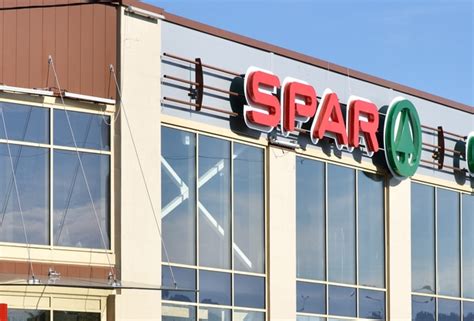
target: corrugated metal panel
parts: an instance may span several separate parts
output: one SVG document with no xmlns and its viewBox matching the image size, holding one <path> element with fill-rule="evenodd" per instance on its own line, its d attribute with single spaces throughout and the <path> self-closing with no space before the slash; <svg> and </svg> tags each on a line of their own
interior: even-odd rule
<svg viewBox="0 0 474 321">
<path fill-rule="evenodd" d="M 31 88 L 39 88 L 56 87 L 52 73 L 48 73 L 48 55 L 53 56 L 61 87 L 68 91 L 88 95 L 107 98 L 115 98 L 115 91 L 109 75 L 109 64 L 116 65 L 117 53 L 117 8 L 113 6 L 104 4 L 92 4 L 74 5 L 82 2 L 79 0 L 4 0 L 0 2 L 0 8 L 26 7 L 30 8 L 0 10 L 0 83 L 11 86 Z M 66 3 L 72 4 L 69 6 L 61 6 Z M 54 7 L 49 5 L 62 5 Z"/>
</svg>

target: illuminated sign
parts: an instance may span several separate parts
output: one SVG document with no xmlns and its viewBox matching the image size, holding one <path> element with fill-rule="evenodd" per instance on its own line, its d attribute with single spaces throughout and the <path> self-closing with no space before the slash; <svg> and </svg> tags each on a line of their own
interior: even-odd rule
<svg viewBox="0 0 474 321">
<path fill-rule="evenodd" d="M 244 92 L 247 103 L 244 107 L 244 120 L 249 128 L 267 133 L 272 132 L 278 125 L 283 136 L 288 137 L 290 133 L 312 119 L 311 128 L 309 132 L 312 143 L 316 144 L 324 137 L 331 139 L 339 150 L 345 149 L 352 152 L 354 148 L 359 148 L 371 158 L 380 149 L 377 137 L 380 117 L 376 105 L 367 99 L 355 96 L 350 96 L 347 105 L 345 118 L 337 94 L 329 89 L 324 90 L 318 105 L 316 89 L 304 81 L 289 77 L 285 78 L 281 84 L 279 77 L 271 72 L 253 66 L 248 68 L 244 81 Z M 419 166 L 422 147 L 420 121 L 416 110 L 412 103 L 404 98 L 398 97 L 391 102 L 384 122 L 384 142 L 387 165 L 394 176 L 400 178 L 411 177 Z"/>
</svg>

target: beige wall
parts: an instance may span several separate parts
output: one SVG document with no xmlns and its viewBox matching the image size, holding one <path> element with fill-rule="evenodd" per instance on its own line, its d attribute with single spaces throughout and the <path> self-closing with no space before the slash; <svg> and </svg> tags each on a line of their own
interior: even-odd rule
<svg viewBox="0 0 474 321">
<path fill-rule="evenodd" d="M 161 248 L 160 237 L 142 176 L 125 115 L 128 119 L 152 201 L 158 223 L 160 222 L 160 92 L 160 27 L 159 23 L 134 16 L 122 14 L 121 71 L 123 102 L 116 140 L 120 142 L 117 153 L 120 162 L 116 163 L 116 185 L 118 198 L 117 209 L 117 256 L 119 261 L 120 277 L 123 282 L 132 281 L 159 286 L 161 283 Z M 108 300 L 113 307 L 115 318 L 111 315 L 109 320 L 161 320 L 161 291 L 151 291 L 123 290 L 115 298 L 115 302 Z"/>
<path fill-rule="evenodd" d="M 270 147 L 268 151 L 268 194 L 269 204 L 268 208 L 269 250 L 268 258 L 269 304 L 268 310 L 269 320 L 280 321 L 295 320 L 296 310 L 296 219 L 295 215 L 296 203 L 296 154 L 279 148 Z"/>
</svg>

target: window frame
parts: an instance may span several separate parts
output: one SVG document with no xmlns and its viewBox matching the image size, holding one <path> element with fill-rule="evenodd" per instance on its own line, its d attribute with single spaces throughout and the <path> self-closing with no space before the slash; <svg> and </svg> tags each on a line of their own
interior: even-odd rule
<svg viewBox="0 0 474 321">
<path fill-rule="evenodd" d="M 230 256 L 231 262 L 230 269 L 226 269 L 209 267 L 199 265 L 199 210 L 197 204 L 199 200 L 199 191 L 196 187 L 195 208 L 195 242 L 194 246 L 195 254 L 195 265 L 167 262 L 162 258 L 161 265 L 161 269 L 174 267 L 191 269 L 195 272 L 196 286 L 199 290 L 199 275 L 200 271 L 216 272 L 221 272 L 229 274 L 231 279 L 230 289 L 231 287 L 231 305 L 219 305 L 200 303 L 199 292 L 196 295 L 196 302 L 188 302 L 174 301 L 162 299 L 162 305 L 181 306 L 193 306 L 196 310 L 196 321 L 198 321 L 200 316 L 200 307 L 207 308 L 227 309 L 231 311 L 231 317 L 233 320 L 235 314 L 243 311 L 264 313 L 266 321 L 269 321 L 268 304 L 269 306 L 268 253 L 268 170 L 266 165 L 268 162 L 268 153 L 265 145 L 253 143 L 246 140 L 241 140 L 226 136 L 217 134 L 214 132 L 196 129 L 171 122 L 162 121 L 160 130 L 164 128 L 169 128 L 187 132 L 195 135 L 195 164 L 196 176 L 193 180 L 197 187 L 199 177 L 198 173 L 199 165 L 199 136 L 202 135 L 227 141 L 230 145 L 230 155 L 233 155 L 235 143 L 261 149 L 263 156 L 263 162 L 262 166 L 263 174 L 263 194 L 264 198 L 263 202 L 264 234 L 264 272 L 260 273 L 235 270 L 235 263 L 233 246 L 234 242 L 234 169 L 233 160 L 230 160 L 231 166 L 230 173 L 231 223 L 231 241 Z M 265 289 L 264 308 L 252 308 L 235 306 L 234 283 L 235 275 L 251 276 L 264 278 Z"/>
<path fill-rule="evenodd" d="M 387 287 L 388 281 L 388 223 L 388 179 L 386 173 L 377 170 L 364 167 L 358 167 L 353 165 L 313 156 L 297 153 L 295 158 L 306 159 L 322 163 L 324 167 L 325 226 L 326 231 L 325 240 L 325 280 L 317 280 L 302 278 L 295 276 L 296 284 L 300 282 L 325 285 L 326 309 L 326 314 L 305 313 L 295 311 L 295 316 L 308 317 L 325 318 L 326 320 L 333 319 L 351 319 L 349 320 L 359 319 L 360 309 L 360 290 L 370 290 L 384 293 L 385 299 L 385 320 L 388 320 L 388 296 L 389 292 Z M 355 280 L 355 284 L 350 284 L 328 281 L 329 264 L 328 257 L 328 205 L 328 165 L 334 165 L 352 169 L 355 173 L 354 185 L 355 191 Z M 384 288 L 380 288 L 369 286 L 359 285 L 359 175 L 363 172 L 379 175 L 382 179 L 383 185 L 383 208 L 384 212 L 383 216 L 384 248 Z M 335 286 L 355 289 L 356 293 L 356 316 L 352 317 L 333 315 L 329 314 L 329 286 Z M 295 171 L 295 178 L 297 174 Z"/>
<path fill-rule="evenodd" d="M 115 240 L 114 236 L 115 230 L 115 175 L 114 171 L 115 155 L 115 141 L 114 137 L 115 125 L 113 119 L 116 106 L 82 102 L 65 98 L 64 106 L 60 100 L 53 97 L 39 96 L 22 96 L 20 100 L 17 94 L 0 94 L 0 103 L 6 103 L 30 106 L 34 108 L 43 108 L 49 111 L 49 140 L 48 144 L 24 141 L 0 139 L 0 143 L 45 148 L 49 157 L 49 187 L 48 191 L 49 231 L 49 245 L 18 243 L 0 242 L 0 248 L 5 259 L 20 259 L 24 257 L 24 248 L 34 249 L 31 253 L 31 260 L 51 260 L 51 253 L 54 253 L 55 262 L 63 263 L 86 262 L 93 264 L 115 264 Z M 53 222 L 54 212 L 53 194 L 54 180 L 54 150 L 77 152 L 75 147 L 54 145 L 54 110 L 70 111 L 110 117 L 109 130 L 109 136 L 110 150 L 97 150 L 86 148 L 78 148 L 77 151 L 89 154 L 104 155 L 109 156 L 109 166 L 110 170 L 108 183 L 109 191 L 108 207 L 109 225 L 107 229 L 103 231 L 109 238 L 109 248 L 86 248 L 55 245 L 54 240 Z"/>
</svg>

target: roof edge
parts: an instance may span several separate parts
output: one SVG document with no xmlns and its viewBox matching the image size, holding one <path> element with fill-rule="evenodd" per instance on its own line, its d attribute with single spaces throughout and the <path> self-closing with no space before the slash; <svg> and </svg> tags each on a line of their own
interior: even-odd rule
<svg viewBox="0 0 474 321">
<path fill-rule="evenodd" d="M 245 45 L 265 51 L 274 53 L 284 57 L 292 59 L 347 76 L 407 94 L 472 114 L 474 114 L 474 106 L 472 106 L 458 102 L 432 94 L 407 86 L 371 75 L 349 68 L 294 51 L 241 35 L 176 15 L 167 12 L 163 9 L 137 0 L 122 0 L 122 5 L 129 6 L 133 6 L 165 16 L 165 20 L 182 26 Z"/>
</svg>

